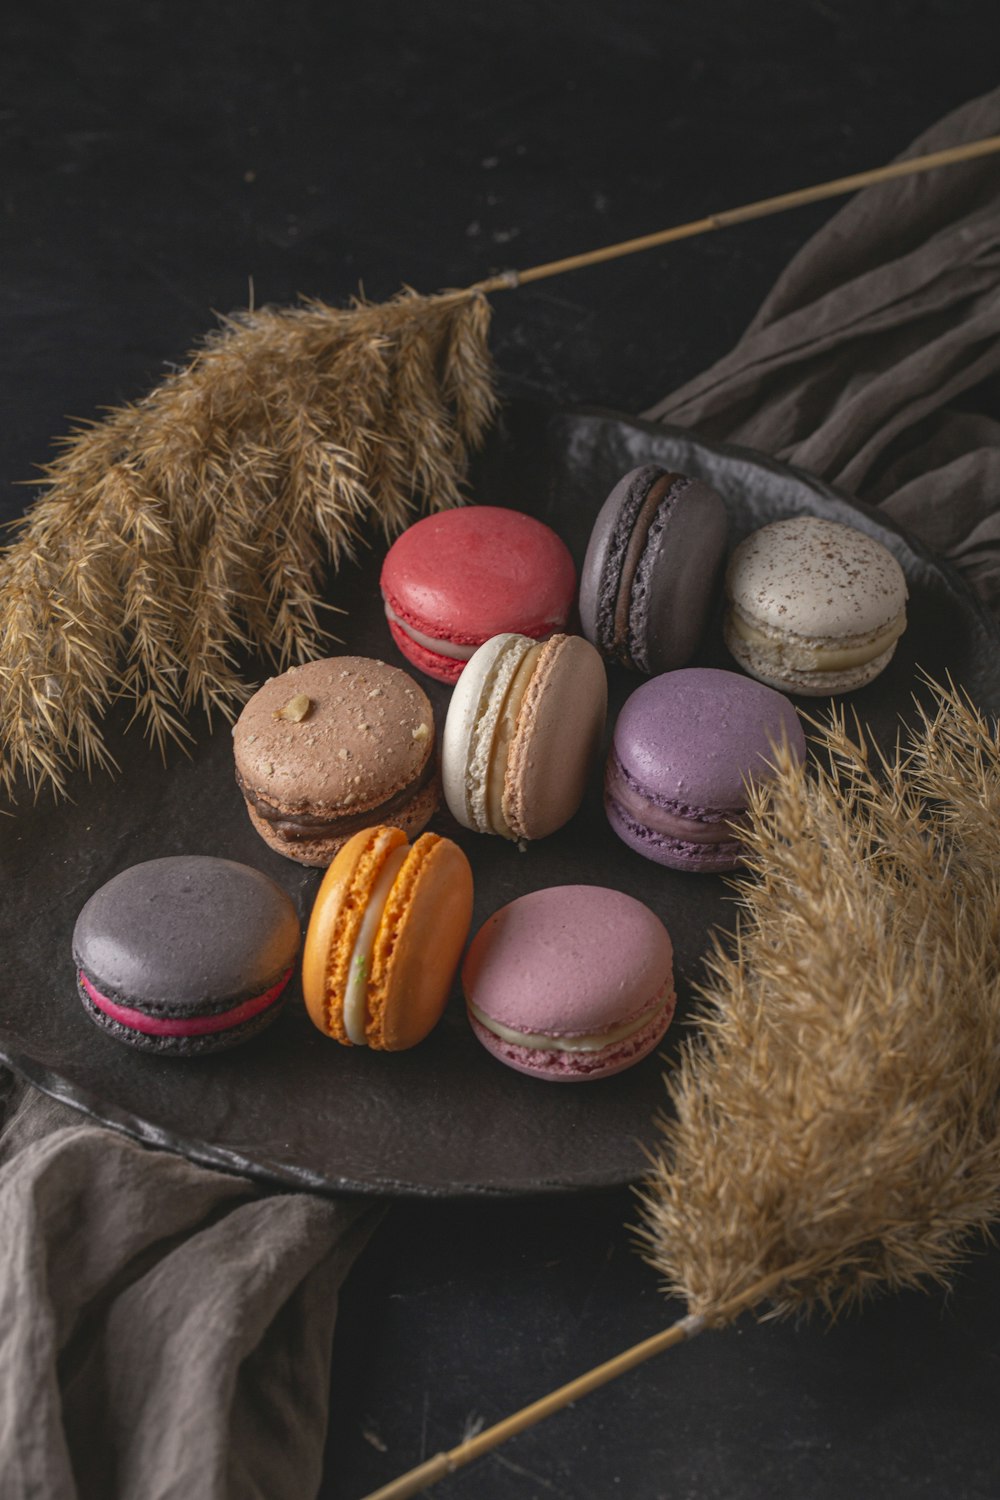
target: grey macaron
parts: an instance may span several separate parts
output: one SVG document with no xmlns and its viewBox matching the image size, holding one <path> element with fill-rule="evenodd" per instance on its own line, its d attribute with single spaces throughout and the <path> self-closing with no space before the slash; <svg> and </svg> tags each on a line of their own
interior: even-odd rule
<svg viewBox="0 0 1000 1500">
<path fill-rule="evenodd" d="M 126 868 L 91 895 L 78 916 L 72 941 L 78 993 L 91 1020 L 118 1040 L 159 1055 L 190 1056 L 231 1046 L 255 1035 L 276 1017 L 300 947 L 300 927 L 294 904 L 286 892 L 261 871 L 227 859 L 196 855 L 163 857 Z"/>
<path fill-rule="evenodd" d="M 583 632 L 606 659 L 651 675 L 679 668 L 689 662 L 698 647 L 721 574 L 727 539 L 726 511 L 720 496 L 704 481 L 645 464 L 626 473 L 607 497 L 594 524 L 581 574 L 580 613 Z"/>
</svg>

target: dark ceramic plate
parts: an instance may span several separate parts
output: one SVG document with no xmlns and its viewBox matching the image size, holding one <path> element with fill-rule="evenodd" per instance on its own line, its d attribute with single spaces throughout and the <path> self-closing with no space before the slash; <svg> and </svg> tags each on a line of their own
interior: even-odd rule
<svg viewBox="0 0 1000 1500">
<path fill-rule="evenodd" d="M 392 1056 L 344 1049 L 321 1038 L 306 1017 L 297 991 L 274 1027 L 241 1049 L 197 1060 L 161 1060 L 133 1053 L 93 1027 L 76 997 L 69 943 L 77 911 L 92 890 L 131 863 L 171 853 L 214 853 L 257 865 L 288 888 L 305 923 L 319 876 L 270 853 L 251 829 L 233 781 L 228 729 L 203 732 L 190 760 L 175 754 L 165 769 L 139 736 L 112 729 L 121 777 L 77 782 L 72 805 L 41 802 L 4 821 L 0 1054 L 41 1088 L 108 1124 L 207 1164 L 244 1172 L 269 1183 L 333 1191 L 447 1196 L 521 1194 L 619 1185 L 641 1177 L 655 1111 L 664 1105 L 663 1062 L 654 1056 L 625 1074 L 590 1085 L 556 1086 L 524 1077 L 497 1064 L 472 1037 L 457 992 L 439 1029 L 415 1051 Z M 758 525 L 803 510 L 860 527 L 881 539 L 896 554 L 909 580 L 911 623 L 887 672 L 851 700 L 880 743 L 890 744 L 911 707 L 921 668 L 940 680 L 948 671 L 988 711 L 1000 707 L 1000 632 L 956 575 L 883 521 L 809 478 L 749 452 L 699 443 L 686 434 L 602 413 L 563 413 L 525 406 L 509 408 L 476 469 L 473 498 L 532 511 L 568 541 L 580 566 L 593 516 L 620 473 L 649 460 L 706 477 L 726 499 L 734 542 Z M 664 918 L 674 938 L 681 1006 L 665 1052 L 668 1064 L 684 1027 L 710 926 L 731 920 L 732 892 L 721 879 L 668 872 L 627 851 L 604 822 L 597 774 L 584 807 L 565 830 L 522 853 L 503 841 L 467 834 L 442 811 L 430 826 L 459 840 L 472 861 L 476 879 L 475 930 L 489 913 L 523 892 L 551 884 L 589 882 L 621 888 L 644 900 Z M 346 608 L 342 649 L 401 663 L 385 626 L 377 587 L 380 553 L 376 547 L 359 569 L 346 569 L 336 581 L 336 601 Z M 715 614 L 698 663 L 731 668 Z M 611 717 L 640 679 L 611 670 Z M 441 727 L 449 690 L 426 681 Z"/>
</svg>

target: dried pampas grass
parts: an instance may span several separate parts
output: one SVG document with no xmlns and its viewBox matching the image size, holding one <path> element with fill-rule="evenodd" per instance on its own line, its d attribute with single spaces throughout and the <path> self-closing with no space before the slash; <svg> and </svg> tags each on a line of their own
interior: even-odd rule
<svg viewBox="0 0 1000 1500">
<path fill-rule="evenodd" d="M 741 919 L 734 947 L 716 942 L 698 1028 L 668 1086 L 676 1117 L 660 1121 L 663 1148 L 642 1196 L 644 1252 L 673 1292 L 710 1323 L 728 1320 L 759 1299 L 763 1284 L 776 1315 L 821 1307 L 832 1315 L 878 1291 L 945 1282 L 975 1231 L 985 1231 L 1000 1209 L 1000 757 L 996 729 L 956 691 L 936 688 L 937 701 L 894 755 L 876 759 L 839 715 L 817 735 L 822 764 L 818 776 L 783 761 L 778 780 L 756 792 L 752 812 L 752 882 L 741 885 Z"/>
<path fill-rule="evenodd" d="M 193 708 L 230 713 L 247 695 L 237 667 L 241 651 L 256 650 L 280 667 L 322 651 L 323 572 L 353 552 L 369 519 L 390 536 L 405 524 L 417 503 L 439 508 L 459 503 L 469 452 L 485 435 L 495 404 L 487 336 L 491 310 L 483 293 L 472 289 L 428 298 L 405 292 L 384 305 L 359 302 L 343 312 L 313 301 L 291 309 L 251 311 L 228 318 L 188 363 L 145 398 L 72 433 L 45 472 L 44 494 L 0 562 L 0 791 L 13 796 L 20 781 L 64 792 L 69 768 L 112 765 L 100 724 L 111 702 L 125 697 L 158 747 L 189 737 L 185 719 Z"/>
</svg>

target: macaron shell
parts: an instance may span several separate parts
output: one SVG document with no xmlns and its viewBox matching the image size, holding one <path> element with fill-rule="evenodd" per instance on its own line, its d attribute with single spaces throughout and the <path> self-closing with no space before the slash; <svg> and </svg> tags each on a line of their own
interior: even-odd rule
<svg viewBox="0 0 1000 1500">
<path fill-rule="evenodd" d="M 748 535 L 733 552 L 726 573 L 726 592 L 733 607 L 749 622 L 783 635 L 790 633 L 805 641 L 828 645 L 874 637 L 904 611 L 908 592 L 901 567 L 885 546 L 862 531 L 818 517 L 803 515 L 771 523 Z"/>
<path fill-rule="evenodd" d="M 310 1017 L 319 1030 L 345 1044 L 349 1044 L 343 1022 L 342 1003 L 351 957 L 368 898 L 389 853 L 407 842 L 406 835 L 395 826 L 364 829 L 346 842 L 330 866 L 315 897 L 303 951 L 302 978 L 303 997 Z"/>
<path fill-rule="evenodd" d="M 473 911 L 473 876 L 467 857 L 455 843 L 433 834 L 424 834 L 414 845 L 394 883 L 374 945 L 369 986 L 369 1045 L 384 1051 L 406 1050 L 424 1039 L 442 1017 L 468 933 Z"/>
<path fill-rule="evenodd" d="M 607 677 L 601 657 L 592 645 L 579 636 L 556 636 L 544 645 L 522 701 L 516 731 L 509 749 L 503 796 L 503 812 L 516 838 L 530 840 L 545 837 L 563 826 L 580 807 L 589 774 L 597 758 L 607 713 Z"/>
<path fill-rule="evenodd" d="M 564 625 L 573 602 L 576 578 L 571 554 L 557 534 L 537 518 L 498 506 L 468 506 L 425 517 L 403 532 L 386 554 L 381 575 L 382 592 L 396 614 L 425 634 L 455 643 L 477 645 L 495 635 L 515 631 L 539 639 Z"/>
<path fill-rule="evenodd" d="M 497 1036 L 470 1014 L 469 1019 L 473 1032 L 484 1047 L 500 1061 L 520 1073 L 554 1082 L 573 1083 L 600 1079 L 622 1072 L 647 1056 L 660 1042 L 668 1029 L 675 1010 L 676 998 L 671 991 L 664 1008 L 646 1026 L 623 1042 L 613 1043 L 601 1051 L 585 1053 L 520 1047 Z"/>
<path fill-rule="evenodd" d="M 665 926 L 649 908 L 624 892 L 599 886 L 571 885 L 544 888 L 518 898 L 493 914 L 478 931 L 463 962 L 463 986 L 467 997 L 484 1016 L 522 1033 L 576 1036 L 596 1034 L 642 1013 L 671 980 L 673 948 Z"/>
<path fill-rule="evenodd" d="M 615 725 L 614 748 L 622 765 L 647 796 L 658 798 L 673 807 L 719 813 L 735 812 L 745 806 L 745 777 L 766 773 L 774 759 L 774 747 L 785 738 L 801 760 L 805 758 L 805 735 L 793 705 L 778 691 L 742 674 L 709 668 L 688 668 L 654 677 L 630 694 Z"/>
<path fill-rule="evenodd" d="M 297 914 L 289 895 L 266 875 L 252 867 L 212 856 L 171 856 L 132 866 L 111 879 L 90 897 L 78 916 L 72 940 L 78 993 L 89 1018 L 107 1033 L 137 1049 L 161 1056 L 192 1056 L 226 1049 L 251 1038 L 275 1020 L 286 999 L 286 984 L 302 941 Z"/>
<path fill-rule="evenodd" d="M 343 656 L 311 661 L 267 681 L 245 706 L 232 732 L 237 773 L 251 794 L 258 794 L 269 806 L 293 816 L 298 812 L 315 817 L 373 810 L 417 781 L 434 751 L 434 724 L 431 704 L 417 682 L 397 668 L 371 658 Z M 306 716 L 298 721 L 282 717 L 282 711 L 299 695 L 310 700 Z"/>
<path fill-rule="evenodd" d="M 704 632 L 707 616 L 719 589 L 725 557 L 727 519 L 724 504 L 716 492 L 700 480 L 692 480 L 674 494 L 671 504 L 661 507 L 648 532 L 645 548 L 633 582 L 630 609 L 630 635 L 634 640 L 632 654 L 636 667 L 654 675 L 683 667 L 696 652 Z"/>
<path fill-rule="evenodd" d="M 621 654 L 623 662 L 647 673 L 657 673 L 685 666 L 698 648 L 709 611 L 718 590 L 725 555 L 727 520 L 723 499 L 702 480 L 667 472 L 656 465 L 643 465 L 626 473 L 612 490 L 595 520 L 581 573 L 580 618 L 584 635 L 607 657 L 620 655 L 613 650 L 614 623 L 623 574 L 631 574 L 627 649 Z M 641 517 L 657 486 L 664 491 L 646 525 Z"/>
<path fill-rule="evenodd" d="M 625 509 L 637 512 L 648 489 L 664 471 L 655 465 L 643 465 L 629 471 L 616 483 L 601 507 L 593 524 L 581 573 L 579 603 L 581 627 L 586 638 L 601 651 L 607 649 L 610 643 L 603 640 L 598 620 L 611 617 L 618 588 L 619 568 L 617 559 L 613 556 L 619 519 Z"/>
<path fill-rule="evenodd" d="M 489 831 L 485 821 L 486 787 L 492 748 L 493 730 L 501 711 L 504 697 L 521 660 L 537 644 L 529 638 L 510 632 L 495 636 L 481 646 L 470 660 L 457 684 L 450 703 L 442 739 L 441 771 L 445 801 L 453 815 L 463 826 L 479 832 Z"/>
<path fill-rule="evenodd" d="M 289 895 L 262 872 L 237 862 L 210 856 L 171 856 L 134 865 L 116 875 L 91 896 L 80 911 L 73 933 L 73 957 L 102 993 L 118 1003 L 154 1011 L 203 1014 L 264 992 L 294 963 L 301 939 L 297 914 Z"/>
<path fill-rule="evenodd" d="M 402 654 L 409 662 L 427 675 L 448 685 L 454 685 L 460 678 L 466 663 L 462 660 L 448 657 L 431 651 L 408 635 L 395 621 L 387 619 L 387 624 L 394 643 Z"/>
</svg>

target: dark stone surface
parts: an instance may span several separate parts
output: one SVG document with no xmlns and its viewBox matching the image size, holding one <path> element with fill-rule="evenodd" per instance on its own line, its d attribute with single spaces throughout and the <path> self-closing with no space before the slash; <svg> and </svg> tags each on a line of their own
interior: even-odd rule
<svg viewBox="0 0 1000 1500">
<path fill-rule="evenodd" d="M 467 282 L 500 265 L 535 263 L 886 160 L 943 113 L 997 83 L 994 0 L 818 0 L 798 6 L 731 0 L 700 5 L 512 3 L 490 9 L 443 0 L 350 7 L 224 0 L 198 10 L 154 0 L 111 0 L 85 7 L 16 0 L 6 11 L 0 62 L 0 150 L 2 157 L 0 510 L 16 515 L 29 477 L 69 418 L 139 394 L 223 311 L 247 300 L 282 302 L 302 291 L 340 302 L 359 286 L 381 299 L 405 280 L 422 290 Z M 742 1326 L 664 1356 L 440 1487 L 440 1495 L 495 1500 L 692 1497 L 995 1496 L 1000 1490 L 995 1414 L 1000 1321 L 1000 1261 L 976 1260 L 951 1297 L 894 1297 L 834 1329 Z M 460 1436 L 470 1416 L 492 1420 L 656 1329 L 678 1310 L 663 1301 L 621 1227 L 634 1208 L 624 1192 L 542 1205 L 397 1205 L 345 1288 L 335 1356 L 325 1500 L 348 1500 Z M 831 211 L 820 206 L 497 297 L 494 346 L 507 388 L 548 398 L 640 410 L 728 349 L 789 257 Z"/>
</svg>

